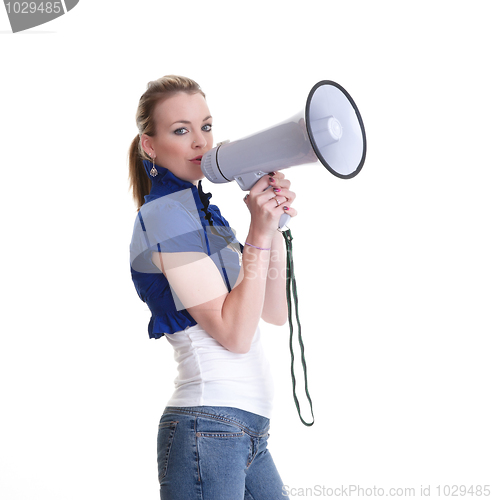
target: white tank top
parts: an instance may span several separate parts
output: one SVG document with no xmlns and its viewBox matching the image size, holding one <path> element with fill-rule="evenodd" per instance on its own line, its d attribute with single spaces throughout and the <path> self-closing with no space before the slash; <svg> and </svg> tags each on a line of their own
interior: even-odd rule
<svg viewBox="0 0 492 500">
<path fill-rule="evenodd" d="M 257 327 L 249 352 L 244 354 L 234 353 L 226 349 L 197 324 L 180 332 L 164 335 L 174 348 L 174 357 L 178 364 L 178 375 L 175 381 L 175 390 L 167 406 L 222 406 L 233 407 L 271 418 L 273 394 L 273 381 L 268 361 L 265 356 L 260 339 L 260 331 Z"/>
</svg>

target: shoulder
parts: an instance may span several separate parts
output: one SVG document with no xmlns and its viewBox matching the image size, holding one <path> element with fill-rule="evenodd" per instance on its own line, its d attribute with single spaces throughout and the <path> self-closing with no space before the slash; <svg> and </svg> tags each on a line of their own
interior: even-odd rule
<svg viewBox="0 0 492 500">
<path fill-rule="evenodd" d="M 187 189 L 168 194 L 151 200 L 142 205 L 140 212 L 143 215 L 150 216 L 173 211 L 182 211 L 192 213 L 197 212 L 197 209 L 192 190 L 190 189 Z"/>
<path fill-rule="evenodd" d="M 201 228 L 201 222 L 191 189 L 181 191 L 157 198 L 142 205 L 138 216 L 145 229 L 148 233 L 159 232 L 164 229 L 168 232 L 175 236 L 184 233 Z"/>
</svg>

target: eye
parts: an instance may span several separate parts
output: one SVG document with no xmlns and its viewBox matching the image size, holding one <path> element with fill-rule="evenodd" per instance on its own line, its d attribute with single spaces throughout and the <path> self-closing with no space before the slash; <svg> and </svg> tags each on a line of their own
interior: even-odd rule
<svg viewBox="0 0 492 500">
<path fill-rule="evenodd" d="M 203 132 L 204 131 L 207 132 L 211 132 L 212 128 L 212 124 L 207 124 L 202 127 Z"/>
<path fill-rule="evenodd" d="M 183 127 L 182 128 L 176 129 L 174 132 L 174 134 L 179 135 L 185 135 L 183 134 L 187 133 L 187 129 Z"/>
</svg>

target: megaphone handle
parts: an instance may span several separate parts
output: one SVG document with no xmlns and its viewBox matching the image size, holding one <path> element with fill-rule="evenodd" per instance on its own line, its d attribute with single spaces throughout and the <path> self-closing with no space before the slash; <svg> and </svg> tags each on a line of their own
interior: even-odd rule
<svg viewBox="0 0 492 500">
<path fill-rule="evenodd" d="M 291 218 L 291 217 L 289 214 L 285 213 L 283 214 L 282 214 L 280 218 L 278 227 L 280 230 L 284 228 L 289 222 Z"/>
</svg>

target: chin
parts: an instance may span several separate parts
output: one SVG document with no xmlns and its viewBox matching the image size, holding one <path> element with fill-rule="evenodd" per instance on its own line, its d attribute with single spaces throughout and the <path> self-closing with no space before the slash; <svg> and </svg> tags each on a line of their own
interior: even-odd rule
<svg viewBox="0 0 492 500">
<path fill-rule="evenodd" d="M 205 177 L 204 173 L 202 171 L 200 167 L 199 170 L 199 171 L 195 173 L 194 172 L 193 179 L 197 181 L 200 180 L 204 179 Z"/>
<path fill-rule="evenodd" d="M 197 185 L 199 181 L 205 178 L 204 174 L 202 173 L 198 174 L 196 174 L 187 176 L 184 180 L 185 180 L 192 183 L 192 184 Z"/>
</svg>

